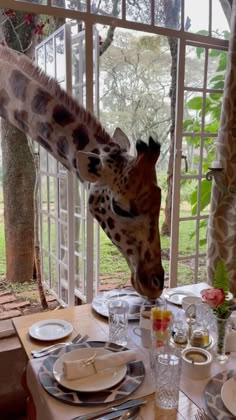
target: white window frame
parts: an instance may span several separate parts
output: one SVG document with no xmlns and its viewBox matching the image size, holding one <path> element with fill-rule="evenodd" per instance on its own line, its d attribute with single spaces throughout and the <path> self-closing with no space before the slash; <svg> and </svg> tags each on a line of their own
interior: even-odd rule
<svg viewBox="0 0 236 420">
<path fill-rule="evenodd" d="M 152 15 L 150 24 L 131 21 L 126 18 L 126 0 L 121 0 L 122 11 L 121 18 L 93 14 L 90 7 L 90 0 L 86 0 L 87 8 L 87 12 L 76 11 L 52 6 L 52 0 L 47 0 L 45 5 L 36 4 L 19 0 L 1 0 L 1 8 L 11 8 L 38 14 L 50 15 L 72 19 L 84 22 L 85 30 L 86 60 L 86 105 L 87 109 L 93 112 L 93 51 L 92 47 L 93 31 L 93 26 L 97 24 L 107 25 L 160 35 L 179 38 L 179 49 L 178 53 L 179 57 L 178 74 L 177 99 L 176 132 L 176 137 L 174 171 L 175 183 L 173 193 L 172 234 L 171 247 L 170 278 L 169 285 L 172 287 L 176 286 L 177 278 L 177 268 L 179 259 L 178 254 L 179 221 L 180 185 L 180 171 L 181 163 L 183 108 L 183 97 L 184 87 L 183 70 L 181 73 L 181 67 L 185 61 L 185 47 L 190 43 L 198 43 L 209 48 L 223 49 L 228 50 L 228 41 L 221 39 L 217 39 L 211 36 L 211 22 L 212 0 L 209 0 L 209 35 L 202 35 L 189 32 L 185 32 L 184 27 L 185 22 L 184 9 L 184 0 L 181 0 L 182 13 L 181 14 L 181 27 L 179 30 L 156 26 L 154 20 L 155 0 L 150 0 Z M 93 234 L 92 229 L 88 231 L 88 242 L 91 243 L 91 252 L 88 256 L 87 265 L 87 284 L 93 284 L 93 257 L 92 253 L 93 245 Z M 87 295 L 88 301 L 92 301 L 93 291 Z M 196 264 L 200 255 L 195 255 Z M 88 216 L 92 221 L 92 216 L 88 212 Z"/>
</svg>

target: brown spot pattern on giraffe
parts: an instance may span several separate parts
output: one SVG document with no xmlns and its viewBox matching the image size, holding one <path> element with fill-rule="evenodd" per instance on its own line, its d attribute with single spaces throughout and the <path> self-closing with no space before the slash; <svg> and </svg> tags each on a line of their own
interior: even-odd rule
<svg viewBox="0 0 236 420">
<path fill-rule="evenodd" d="M 116 238 L 114 239 L 118 242 L 120 242 L 121 238 L 120 234 L 118 233 L 116 233 L 114 238 Z"/>
<path fill-rule="evenodd" d="M 56 123 L 63 127 L 72 123 L 76 120 L 75 119 L 72 113 L 67 110 L 65 106 L 61 105 L 56 105 L 53 111 L 53 118 Z"/>
<path fill-rule="evenodd" d="M 33 112 L 41 115 L 45 115 L 47 113 L 47 109 L 49 102 L 53 99 L 51 95 L 43 90 L 39 88 L 38 88 L 31 103 L 31 108 Z"/>
<path fill-rule="evenodd" d="M 57 145 L 58 154 L 66 159 L 69 151 L 69 147 L 68 142 L 65 136 L 60 136 L 58 140 Z"/>
<path fill-rule="evenodd" d="M 39 136 L 37 136 L 36 141 L 43 147 L 47 150 L 47 151 L 52 152 L 52 148 L 51 147 L 44 139 Z"/>
<path fill-rule="evenodd" d="M 24 110 L 22 111 L 15 110 L 14 113 L 14 118 L 17 123 L 17 125 L 22 131 L 27 132 L 28 132 L 28 123 L 27 125 L 28 119 L 28 113 L 25 111 Z"/>
<path fill-rule="evenodd" d="M 13 92 L 14 96 L 23 102 L 26 100 L 26 96 L 27 88 L 28 87 L 30 83 L 30 79 L 23 74 L 19 71 L 17 70 L 13 70 L 10 77 L 9 78 L 9 83 Z"/>
<path fill-rule="evenodd" d="M 83 150 L 89 143 L 89 137 L 87 129 L 84 125 L 80 125 L 76 128 L 75 128 L 72 134 L 74 144 L 76 145 L 76 149 L 79 150 Z"/>
<path fill-rule="evenodd" d="M 45 139 L 50 139 L 51 135 L 53 131 L 53 128 L 51 124 L 49 123 L 43 122 L 39 122 L 41 123 L 37 123 L 36 127 L 36 131 L 40 134 L 40 137 L 43 137 Z"/>
<path fill-rule="evenodd" d="M 112 229 L 110 230 L 114 229 L 115 225 L 114 221 L 110 216 L 107 220 L 107 222 L 109 229 Z"/>
<path fill-rule="evenodd" d="M 2 118 L 7 118 L 7 112 L 6 108 L 8 104 L 10 99 L 9 96 L 5 90 L 6 89 L 1 89 L 0 92 L 0 116 L 4 117 Z"/>
</svg>

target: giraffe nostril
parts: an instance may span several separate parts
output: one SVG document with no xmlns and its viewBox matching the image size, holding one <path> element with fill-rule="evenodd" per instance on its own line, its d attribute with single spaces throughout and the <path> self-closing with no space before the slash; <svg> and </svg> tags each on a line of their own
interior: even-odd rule
<svg viewBox="0 0 236 420">
<path fill-rule="evenodd" d="M 153 276 L 152 283 L 153 287 L 158 288 L 156 289 L 161 289 L 162 291 L 163 287 L 163 283 L 164 283 L 162 279 L 159 279 L 156 275 L 154 278 Z"/>
</svg>

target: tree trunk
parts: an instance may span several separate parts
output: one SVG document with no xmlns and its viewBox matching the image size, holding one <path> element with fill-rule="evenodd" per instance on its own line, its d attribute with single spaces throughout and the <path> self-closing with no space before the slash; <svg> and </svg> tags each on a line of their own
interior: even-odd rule
<svg viewBox="0 0 236 420">
<path fill-rule="evenodd" d="M 175 124 L 176 102 L 177 69 L 178 47 L 178 40 L 175 38 L 169 36 L 168 41 L 170 49 L 172 63 L 171 64 L 171 85 L 170 89 L 171 109 L 171 116 L 170 137 L 169 160 L 168 164 L 167 177 L 167 192 L 164 213 L 164 221 L 162 225 L 161 231 L 163 235 L 170 235 L 171 231 L 171 223 L 172 203 L 173 181 L 174 150 L 175 148 Z M 176 0 L 171 7 L 168 0 L 164 2 L 165 8 L 166 27 L 178 27 L 180 11 L 180 2 Z"/>
<path fill-rule="evenodd" d="M 8 281 L 15 282 L 22 282 L 32 280 L 34 253 L 34 209 L 33 196 L 35 180 L 35 168 L 32 155 L 25 135 L 7 121 L 2 120 L 2 150 L 3 172 L 3 187 L 4 209 L 5 231 L 6 253 L 6 276 Z"/>
</svg>

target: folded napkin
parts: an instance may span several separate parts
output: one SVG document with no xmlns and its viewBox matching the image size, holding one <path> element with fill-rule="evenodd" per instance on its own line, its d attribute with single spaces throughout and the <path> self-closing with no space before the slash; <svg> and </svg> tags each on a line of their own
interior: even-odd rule
<svg viewBox="0 0 236 420">
<path fill-rule="evenodd" d="M 105 369 L 117 367 L 124 365 L 129 362 L 136 360 L 136 352 L 131 350 L 129 350 L 120 352 L 107 354 L 93 358 L 87 359 L 82 359 L 74 361 L 63 361 L 63 371 L 65 379 L 70 380 L 79 379 L 96 374 L 96 373 Z"/>
</svg>

